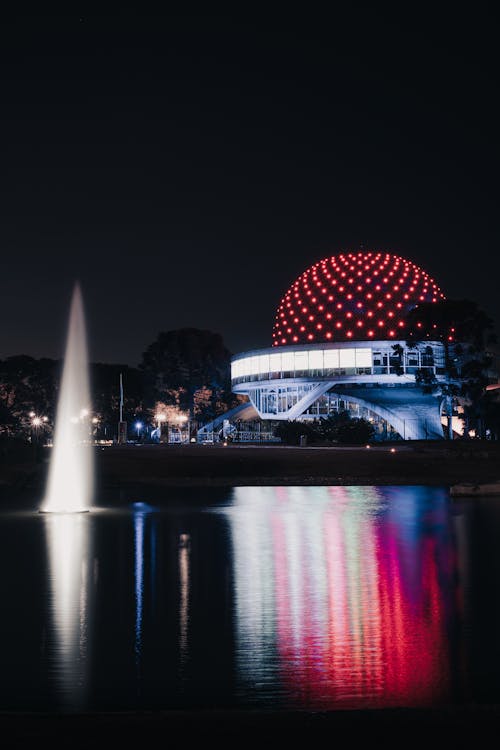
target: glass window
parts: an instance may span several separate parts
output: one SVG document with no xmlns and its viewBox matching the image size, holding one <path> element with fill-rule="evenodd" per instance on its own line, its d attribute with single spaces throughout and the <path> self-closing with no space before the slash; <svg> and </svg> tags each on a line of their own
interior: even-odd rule
<svg viewBox="0 0 500 750">
<path fill-rule="evenodd" d="M 281 359 L 282 367 L 283 371 L 294 371 L 295 360 L 294 353 L 292 352 L 281 353 Z"/>
<path fill-rule="evenodd" d="M 281 371 L 281 353 L 274 353 L 269 355 L 269 364 L 270 372 L 277 372 Z"/>
<path fill-rule="evenodd" d="M 342 368 L 355 368 L 355 349 L 340 349 L 339 352 L 339 366 Z"/>
<path fill-rule="evenodd" d="M 356 363 L 357 367 L 365 368 L 366 367 L 371 368 L 372 364 L 372 356 L 371 349 L 367 348 L 361 349 L 355 349 Z"/>
<path fill-rule="evenodd" d="M 308 369 L 308 351 L 297 351 L 294 353 L 295 365 L 295 371 L 299 370 L 304 371 Z"/>
<path fill-rule="evenodd" d="M 259 371 L 259 358 L 258 356 L 254 356 L 249 358 L 249 374 L 257 374 Z"/>
<path fill-rule="evenodd" d="M 323 369 L 323 350 L 311 350 L 308 352 L 309 358 L 309 369 L 314 370 Z"/>
<path fill-rule="evenodd" d="M 324 367 L 330 369 L 338 369 L 339 365 L 339 349 L 330 349 L 328 350 L 324 350 Z"/>
<path fill-rule="evenodd" d="M 259 358 L 259 368 L 258 370 L 259 374 L 265 374 L 269 373 L 269 356 L 268 354 L 266 355 L 260 355 Z"/>
</svg>

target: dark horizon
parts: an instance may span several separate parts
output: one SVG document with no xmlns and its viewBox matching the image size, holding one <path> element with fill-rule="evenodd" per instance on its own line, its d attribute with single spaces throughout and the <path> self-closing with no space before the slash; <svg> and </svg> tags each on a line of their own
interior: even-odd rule
<svg viewBox="0 0 500 750">
<path fill-rule="evenodd" d="M 498 118 L 494 23 L 479 5 L 473 15 L 423 4 L 412 14 L 360 5 L 325 15 L 218 16 L 20 17 L 1 22 L 0 74 L 3 87 L 1 207 L 0 233 L 3 261 L 0 289 L 0 358 L 18 354 L 62 358 L 72 286 L 80 280 L 87 317 L 91 361 L 135 365 L 159 332 L 192 326 L 219 332 L 232 353 L 270 346 L 274 314 L 282 295 L 301 272 L 323 257 L 362 246 L 402 255 L 428 271 L 448 297 L 475 300 L 500 328 L 498 229 Z"/>
</svg>

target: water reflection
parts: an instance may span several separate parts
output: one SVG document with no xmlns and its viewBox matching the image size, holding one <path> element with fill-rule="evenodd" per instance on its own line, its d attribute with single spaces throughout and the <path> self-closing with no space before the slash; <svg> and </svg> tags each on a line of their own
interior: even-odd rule
<svg viewBox="0 0 500 750">
<path fill-rule="evenodd" d="M 179 540 L 179 552 L 178 556 L 180 593 L 179 610 L 179 659 L 181 676 L 181 680 L 184 681 L 185 675 L 185 670 L 189 653 L 188 629 L 189 625 L 189 604 L 190 582 L 190 536 L 186 533 L 181 533 Z"/>
<path fill-rule="evenodd" d="M 136 664 L 139 663 L 142 645 L 142 629 L 143 607 L 144 579 L 144 511 L 142 507 L 139 509 L 135 509 L 134 518 L 134 564 L 135 618 L 135 636 L 134 649 Z"/>
<path fill-rule="evenodd" d="M 69 710 L 81 710 L 85 704 L 88 686 L 88 675 L 90 610 L 89 591 L 97 573 L 97 567 L 90 565 L 91 551 L 89 529 L 90 517 L 83 514 L 51 514 L 44 517 L 49 563 L 49 606 L 52 627 L 49 631 L 47 642 L 48 671 L 61 708 Z"/>
<path fill-rule="evenodd" d="M 449 592 L 453 590 L 453 568 L 446 492 L 432 488 L 310 487 L 271 487 L 234 489 L 234 505 L 225 511 L 231 523 L 234 575 L 236 638 L 235 650 L 239 694 L 249 694 L 256 701 L 281 698 L 285 704 L 311 708 L 347 708 L 432 705 L 450 698 L 450 655 L 447 629 L 452 605 Z"/>
</svg>

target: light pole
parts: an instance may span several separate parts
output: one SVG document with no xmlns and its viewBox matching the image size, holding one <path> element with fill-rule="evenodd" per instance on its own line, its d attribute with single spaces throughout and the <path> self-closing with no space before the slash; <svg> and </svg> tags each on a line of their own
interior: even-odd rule
<svg viewBox="0 0 500 750">
<path fill-rule="evenodd" d="M 180 425 L 180 429 L 181 435 L 182 437 L 182 426 L 185 425 L 188 420 L 188 417 L 185 415 L 180 415 L 178 418 L 178 422 Z M 188 438 L 188 443 L 189 441 L 189 436 Z"/>
<path fill-rule="evenodd" d="M 39 454 L 39 442 L 40 436 L 39 431 L 40 429 L 48 419 L 47 417 L 43 417 L 37 416 L 34 412 L 30 412 L 31 422 L 31 442 L 34 447 L 36 460 L 38 460 Z"/>
<path fill-rule="evenodd" d="M 166 421 L 166 417 L 165 415 L 161 413 L 157 413 L 155 416 L 156 422 L 157 420 L 157 425 L 159 437 L 159 442 L 161 442 L 162 431 L 161 424 Z M 167 435 L 167 442 L 168 440 L 168 433 Z"/>
</svg>

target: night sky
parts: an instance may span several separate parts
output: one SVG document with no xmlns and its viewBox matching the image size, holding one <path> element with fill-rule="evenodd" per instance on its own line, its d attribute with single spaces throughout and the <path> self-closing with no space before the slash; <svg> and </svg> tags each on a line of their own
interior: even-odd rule
<svg viewBox="0 0 500 750">
<path fill-rule="evenodd" d="M 192 326 L 220 332 L 232 353 L 270 345 L 275 309 L 291 282 L 313 262 L 345 249 L 377 249 L 402 254 L 428 271 L 449 297 L 474 299 L 500 326 L 499 189 L 499 135 L 497 49 L 498 28 L 479 3 L 466 14 L 460 6 L 404 5 L 404 11 L 352 3 L 349 11 L 313 11 L 271 15 L 249 6 L 247 16 L 78 17 L 2 19 L 0 46 L 1 121 L 0 218 L 0 357 L 23 353 L 35 356 L 61 357 L 72 285 L 80 279 L 87 311 L 91 360 L 136 365 L 159 331 Z"/>
</svg>

